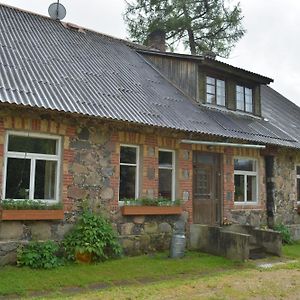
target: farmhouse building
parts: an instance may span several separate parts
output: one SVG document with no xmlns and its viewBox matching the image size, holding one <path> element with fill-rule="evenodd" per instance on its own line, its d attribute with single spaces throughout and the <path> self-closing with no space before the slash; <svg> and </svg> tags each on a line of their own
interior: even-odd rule
<svg viewBox="0 0 300 300">
<path fill-rule="evenodd" d="M 3 209 L 0 215 L 0 262 L 6 262 L 13 258 L 12 252 L 20 242 L 33 239 L 61 239 L 75 222 L 83 201 L 87 201 L 92 209 L 108 216 L 117 230 L 126 253 L 135 254 L 168 248 L 174 224 L 183 221 L 188 235 L 192 224 L 219 226 L 229 223 L 257 227 L 282 223 L 290 226 L 295 237 L 300 238 L 300 108 L 268 86 L 272 79 L 223 63 L 208 55 L 196 56 L 170 53 L 142 46 L 11 7 L 0 5 L 0 166 L 1 198 L 40 200 L 50 204 L 59 203 L 63 206 L 58 211 L 10 212 Z M 148 205 L 151 199 L 155 203 L 166 200 L 179 202 L 179 206 L 160 207 Z M 144 199 L 148 206 L 134 205 L 135 199 Z"/>
</svg>

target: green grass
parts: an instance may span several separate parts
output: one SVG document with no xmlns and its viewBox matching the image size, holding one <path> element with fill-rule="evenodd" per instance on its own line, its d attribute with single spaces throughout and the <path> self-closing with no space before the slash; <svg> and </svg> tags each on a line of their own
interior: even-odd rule
<svg viewBox="0 0 300 300">
<path fill-rule="evenodd" d="M 92 265 L 87 265 L 71 264 L 51 270 L 34 270 L 27 268 L 20 268 L 9 266 L 3 268 L 0 272 L 0 295 L 17 294 L 23 295 L 35 291 L 56 291 L 64 287 L 77 286 L 83 287 L 95 283 L 109 283 L 124 282 L 128 281 L 133 282 L 142 278 L 155 279 L 166 278 L 170 277 L 174 278 L 188 274 L 190 275 L 208 272 L 223 269 L 221 270 L 231 269 L 238 264 L 226 259 L 200 253 L 190 252 L 185 258 L 173 260 L 168 258 L 166 253 L 162 253 L 151 256 L 127 257 Z"/>
<path fill-rule="evenodd" d="M 87 287 L 92 284 L 101 283 L 107 283 L 111 285 L 121 285 L 121 287 L 115 288 L 106 294 L 102 292 L 95 293 L 96 297 L 104 295 L 111 295 L 113 300 L 116 292 L 129 291 L 129 296 L 135 288 L 133 287 L 122 287 L 122 283 L 130 283 L 140 285 L 140 293 L 133 294 L 139 296 L 147 293 L 149 285 L 141 287 L 141 283 L 144 279 L 157 280 L 165 279 L 162 283 L 153 285 L 153 290 L 165 287 L 167 293 L 179 282 L 186 283 L 200 278 L 204 282 L 210 278 L 221 276 L 231 276 L 231 274 L 243 276 L 244 272 L 255 272 L 255 269 L 251 263 L 244 264 L 233 262 L 227 259 L 197 252 L 188 252 L 185 258 L 175 260 L 167 258 L 167 253 L 161 253 L 150 256 L 129 257 L 125 257 L 121 259 L 108 261 L 102 263 L 90 265 L 72 264 L 61 267 L 51 270 L 34 270 L 27 268 L 19 268 L 11 266 L 4 267 L 0 271 L 0 296 L 12 294 L 25 295 L 35 292 L 46 292 L 56 293 L 65 287 Z M 300 266 L 300 242 L 292 245 L 287 245 L 283 247 L 283 255 L 289 258 L 298 260 L 293 265 L 278 267 L 282 269 L 298 270 Z M 192 289 L 192 286 L 188 283 L 188 287 Z"/>
<path fill-rule="evenodd" d="M 300 258 L 300 242 L 298 242 L 291 245 L 285 245 L 283 248 L 283 255 L 292 258 Z"/>
</svg>

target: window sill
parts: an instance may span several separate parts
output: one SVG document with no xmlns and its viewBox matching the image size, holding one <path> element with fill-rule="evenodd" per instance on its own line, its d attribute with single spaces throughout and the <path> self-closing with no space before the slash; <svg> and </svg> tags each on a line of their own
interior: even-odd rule
<svg viewBox="0 0 300 300">
<path fill-rule="evenodd" d="M 4 220 L 8 221 L 19 220 L 60 220 L 64 219 L 64 211 L 62 210 L 0 210 L 0 220 L 4 221 Z"/>
<path fill-rule="evenodd" d="M 178 206 L 122 206 L 121 209 L 122 215 L 178 215 L 182 213 L 182 207 Z"/>
<path fill-rule="evenodd" d="M 259 204 L 259 202 L 255 201 L 257 202 L 234 202 L 234 205 L 237 206 L 258 206 Z"/>
</svg>

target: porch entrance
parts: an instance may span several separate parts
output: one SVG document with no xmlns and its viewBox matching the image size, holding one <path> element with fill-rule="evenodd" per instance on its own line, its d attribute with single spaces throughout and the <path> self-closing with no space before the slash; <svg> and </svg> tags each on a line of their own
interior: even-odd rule
<svg viewBox="0 0 300 300">
<path fill-rule="evenodd" d="M 221 179 L 220 158 L 220 154 L 198 152 L 194 150 L 193 155 L 193 223 L 200 224 L 206 224 L 213 225 L 220 224 L 221 214 Z"/>
</svg>

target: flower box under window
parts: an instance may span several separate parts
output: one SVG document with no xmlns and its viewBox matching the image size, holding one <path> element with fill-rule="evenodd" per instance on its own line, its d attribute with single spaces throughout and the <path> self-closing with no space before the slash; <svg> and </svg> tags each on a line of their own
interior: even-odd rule
<svg viewBox="0 0 300 300">
<path fill-rule="evenodd" d="M 121 207 L 122 216 L 123 215 L 178 215 L 182 213 L 182 207 L 178 206 L 126 206 L 126 205 Z"/>
<path fill-rule="evenodd" d="M 4 210 L 0 210 L 0 220 L 5 220 L 9 221 L 18 220 L 60 220 L 64 219 L 64 212 L 62 209 L 60 210 L 12 210 L 2 209 Z"/>
</svg>

